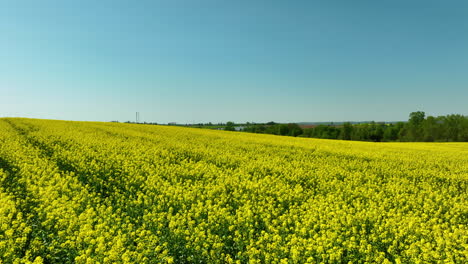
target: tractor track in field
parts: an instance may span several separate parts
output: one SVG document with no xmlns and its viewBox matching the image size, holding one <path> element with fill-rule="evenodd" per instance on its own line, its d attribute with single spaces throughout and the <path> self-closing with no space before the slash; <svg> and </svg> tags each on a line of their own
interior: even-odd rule
<svg viewBox="0 0 468 264">
<path fill-rule="evenodd" d="M 31 227 L 31 231 L 28 235 L 25 245 L 21 250 L 18 255 L 22 257 L 22 258 L 26 256 L 27 251 L 30 247 L 33 239 L 39 237 L 44 245 L 50 244 L 51 240 L 49 237 L 50 232 L 42 226 L 42 220 L 39 214 L 35 209 L 39 208 L 39 204 L 33 196 L 33 194 L 29 192 L 25 182 L 21 180 L 21 169 L 13 163 L 0 156 L 0 167 L 6 172 L 7 176 L 1 183 L 6 192 L 15 197 L 16 201 L 15 201 L 19 211 L 25 216 L 26 224 Z M 3 120 L 10 125 L 16 132 L 16 127 L 9 119 Z M 41 256 L 50 255 L 47 251 L 47 246 L 45 246 L 46 252 L 41 252 Z M 45 263 L 49 263 L 47 259 L 44 259 Z"/>
</svg>

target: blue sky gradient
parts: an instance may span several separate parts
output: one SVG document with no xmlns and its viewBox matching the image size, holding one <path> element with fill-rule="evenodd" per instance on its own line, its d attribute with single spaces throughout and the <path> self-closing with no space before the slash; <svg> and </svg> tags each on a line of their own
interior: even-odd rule
<svg viewBox="0 0 468 264">
<path fill-rule="evenodd" d="M 134 120 L 136 111 L 140 112 L 141 121 L 165 123 L 272 121 L 282 122 L 370 120 L 383 121 L 406 120 L 410 112 L 422 110 L 431 115 L 443 115 L 453 113 L 468 114 L 468 1 L 460 1 L 309 1 L 58 1 L 4 1 L 0 0 L 0 115 L 73 120 L 119 121 Z"/>
</svg>

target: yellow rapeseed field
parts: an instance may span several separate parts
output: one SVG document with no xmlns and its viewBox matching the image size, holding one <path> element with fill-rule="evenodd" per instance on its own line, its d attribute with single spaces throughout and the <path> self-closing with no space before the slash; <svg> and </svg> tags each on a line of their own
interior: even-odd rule
<svg viewBox="0 0 468 264">
<path fill-rule="evenodd" d="M 374 143 L 309 139 L 174 127 L 90 122 L 75 122 L 2 118 L 0 124 L 0 263 L 468 263 L 468 143 Z"/>
</svg>

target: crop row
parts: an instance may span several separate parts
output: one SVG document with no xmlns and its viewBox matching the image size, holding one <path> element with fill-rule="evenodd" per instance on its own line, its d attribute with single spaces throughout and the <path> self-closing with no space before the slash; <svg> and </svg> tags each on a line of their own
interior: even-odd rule
<svg viewBox="0 0 468 264">
<path fill-rule="evenodd" d="M 389 143 L 381 144 L 281 137 L 171 127 L 105 123 L 55 121 L 24 119 L 0 119 L 0 263 L 295 263 L 424 263 L 433 262 L 462 263 L 467 261 L 468 251 L 468 145 L 464 143 Z"/>
</svg>

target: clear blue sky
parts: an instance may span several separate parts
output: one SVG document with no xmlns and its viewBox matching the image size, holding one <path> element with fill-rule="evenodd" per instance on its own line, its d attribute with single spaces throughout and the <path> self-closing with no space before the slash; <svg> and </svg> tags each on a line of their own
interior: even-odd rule
<svg viewBox="0 0 468 264">
<path fill-rule="evenodd" d="M 270 121 L 290 122 L 303 121 L 321 121 L 372 120 L 381 121 L 406 120 L 410 111 L 422 110 L 431 115 L 441 115 L 453 113 L 468 114 L 468 1 L 377 1 L 373 0 L 341 1 L 126 1 L 0 0 L 0 115 L 73 120 L 135 120 L 135 112 L 139 111 L 143 121 L 169 122 Z"/>
</svg>

